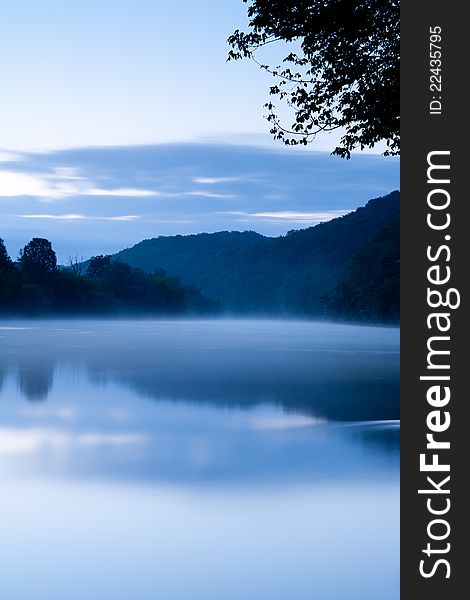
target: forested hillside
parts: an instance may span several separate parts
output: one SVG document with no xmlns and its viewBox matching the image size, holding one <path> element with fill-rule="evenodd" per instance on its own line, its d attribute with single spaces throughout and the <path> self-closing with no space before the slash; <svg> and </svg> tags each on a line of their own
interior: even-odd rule
<svg viewBox="0 0 470 600">
<path fill-rule="evenodd" d="M 266 237 L 252 231 L 205 233 L 195 235 L 163 237 L 146 240 L 113 256 L 96 256 L 85 263 L 72 265 L 65 269 L 57 266 L 56 256 L 48 239 L 35 238 L 23 249 L 17 262 L 12 261 L 0 240 L 0 312 L 9 314 L 146 313 L 216 312 L 220 314 L 317 317 L 396 323 L 399 318 L 399 192 L 393 192 L 386 196 L 369 201 L 366 206 L 344 216 L 303 230 L 292 231 L 281 237 Z"/>
<path fill-rule="evenodd" d="M 165 269 L 169 275 L 179 277 L 184 284 L 194 284 L 207 296 L 218 303 L 223 310 L 236 313 L 254 313 L 329 316 L 352 319 L 396 322 L 399 317 L 399 192 L 395 191 L 386 196 L 371 200 L 366 205 L 347 215 L 319 225 L 275 238 L 265 237 L 254 232 L 229 232 L 152 238 L 118 253 L 115 258 L 149 272 L 154 272 L 156 268 Z"/>
</svg>

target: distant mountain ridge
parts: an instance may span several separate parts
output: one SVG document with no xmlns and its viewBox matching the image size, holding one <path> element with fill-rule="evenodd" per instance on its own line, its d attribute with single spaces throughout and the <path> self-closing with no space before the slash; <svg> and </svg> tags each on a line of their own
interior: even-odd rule
<svg viewBox="0 0 470 600">
<path fill-rule="evenodd" d="M 346 215 L 307 229 L 292 231 L 285 236 L 270 238 L 251 231 L 241 232 L 236 231 L 160 237 L 145 240 L 114 255 L 113 258 L 150 272 L 164 268 L 169 275 L 179 277 L 183 283 L 195 285 L 209 298 L 217 302 L 223 311 L 247 314 L 274 314 L 306 316 L 331 316 L 359 320 L 396 322 L 399 317 L 399 191 L 394 191 L 388 195 L 370 200 L 366 205 Z"/>
</svg>

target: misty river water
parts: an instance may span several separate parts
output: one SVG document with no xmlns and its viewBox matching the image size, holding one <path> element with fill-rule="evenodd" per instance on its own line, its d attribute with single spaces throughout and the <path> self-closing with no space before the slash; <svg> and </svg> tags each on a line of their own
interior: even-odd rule
<svg viewBox="0 0 470 600">
<path fill-rule="evenodd" d="M 100 320 L 2 321 L 0 325 L 0 596 L 11 600 L 399 600 L 399 329 L 296 321 L 222 320 Z"/>
</svg>

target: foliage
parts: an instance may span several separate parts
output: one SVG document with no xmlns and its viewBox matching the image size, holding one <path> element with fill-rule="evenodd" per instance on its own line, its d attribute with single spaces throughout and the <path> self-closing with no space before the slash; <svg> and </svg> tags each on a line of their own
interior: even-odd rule
<svg viewBox="0 0 470 600">
<path fill-rule="evenodd" d="M 43 238 L 33 238 L 20 252 L 19 264 L 25 276 L 31 281 L 35 281 L 43 279 L 45 275 L 54 271 L 57 266 L 57 258 L 50 241 Z"/>
<path fill-rule="evenodd" d="M 398 272 L 399 192 L 394 192 L 387 196 L 370 201 L 366 206 L 342 217 L 307 229 L 289 232 L 286 236 L 271 238 L 252 232 L 223 232 L 184 236 L 162 237 L 146 240 L 117 254 L 115 258 L 152 273 L 156 265 L 160 265 L 170 273 L 179 276 L 185 284 L 196 284 L 204 294 L 220 304 L 223 310 L 230 313 L 313 316 L 396 322 L 399 310 L 398 293 Z M 337 288 L 343 281 L 352 287 L 350 295 L 343 294 L 340 301 Z M 353 266 L 363 259 L 368 267 L 362 270 Z"/>
<path fill-rule="evenodd" d="M 49 241 L 35 237 L 22 251 L 18 263 L 14 264 L 8 256 L 4 244 L 0 241 L 0 313 L 22 315 L 65 314 L 122 314 L 128 312 L 134 314 L 174 314 L 190 312 L 206 312 L 217 308 L 193 286 L 184 287 L 176 278 L 169 277 L 161 271 L 151 275 L 121 262 L 113 260 L 110 256 L 98 256 L 90 259 L 86 275 L 82 275 L 82 269 L 75 263 L 68 269 L 57 268 L 56 256 Z"/>
<path fill-rule="evenodd" d="M 351 259 L 339 283 L 326 295 L 322 299 L 329 312 L 342 319 L 373 320 L 396 322 L 399 318 L 400 262 L 399 258 L 400 252 L 399 224 L 398 219 L 385 227 Z"/>
<path fill-rule="evenodd" d="M 219 308 L 227 313 L 240 314 L 292 315 L 396 323 L 399 317 L 399 192 L 370 201 L 367 205 L 349 214 L 325 223 L 276 238 L 265 237 L 254 232 L 224 232 L 183 236 L 161 237 L 144 241 L 113 256 L 95 256 L 77 269 L 56 269 L 34 278 L 9 260 L 5 250 L 0 268 L 0 312 L 37 315 L 46 314 L 181 314 L 187 312 L 208 312 Z"/>
<path fill-rule="evenodd" d="M 18 294 L 18 274 L 11 259 L 8 254 L 3 239 L 0 238 L 0 310 L 2 306 L 14 306 L 16 298 Z"/>
<path fill-rule="evenodd" d="M 4 240 L 0 237 L 0 270 L 10 270 L 13 265 L 12 261 L 8 254 L 7 250 L 5 246 Z"/>
<path fill-rule="evenodd" d="M 248 3 L 249 32 L 236 31 L 227 39 L 230 45 L 229 60 L 249 58 L 276 78 L 276 83 L 270 87 L 269 94 L 286 103 L 294 112 L 294 122 L 289 128 L 283 125 L 274 104 L 270 101 L 265 105 L 272 135 L 288 144 L 307 144 L 320 132 L 342 131 L 341 142 L 332 153 L 348 159 L 353 148 L 370 148 L 383 139 L 387 142 L 387 155 L 399 155 L 399 57 L 400 21 L 399 0 L 243 0 Z M 287 49 L 281 65 L 275 66 L 263 63 L 258 56 L 260 49 L 274 43 Z"/>
<path fill-rule="evenodd" d="M 104 277 L 106 273 L 109 269 L 111 265 L 111 255 L 99 255 L 91 258 L 88 263 L 87 272 L 87 276 L 97 278 Z"/>
</svg>

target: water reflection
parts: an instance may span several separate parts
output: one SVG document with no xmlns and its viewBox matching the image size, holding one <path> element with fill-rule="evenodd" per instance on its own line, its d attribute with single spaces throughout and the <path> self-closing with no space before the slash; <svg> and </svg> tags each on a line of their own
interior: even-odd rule
<svg viewBox="0 0 470 600">
<path fill-rule="evenodd" d="M 3 594 L 10 600 L 99 600 L 103 598 L 153 600 L 286 600 L 398 599 L 398 590 L 398 332 L 394 330 L 299 323 L 239 322 L 36 322 L 27 329 L 1 330 L 0 374 L 4 374 L 0 397 L 0 479 L 4 493 L 0 502 L 0 562 Z"/>
<path fill-rule="evenodd" d="M 266 403 L 277 405 L 286 410 L 324 417 L 330 420 L 394 420 L 399 418 L 398 344 L 396 331 L 342 326 L 289 324 L 286 330 L 272 325 L 249 322 L 243 335 L 233 322 L 197 325 L 190 322 L 169 325 L 165 323 L 141 324 L 119 324 L 116 329 L 88 322 L 68 329 L 55 326 L 52 330 L 31 332 L 22 330 L 9 334 L 17 342 L 5 351 L 0 361 L 0 369 L 16 372 L 20 389 L 27 399 L 33 401 L 45 399 L 51 390 L 55 370 L 84 368 L 91 383 L 98 386 L 112 382 L 129 388 L 139 395 L 156 400 L 169 400 L 247 408 Z M 29 356 L 21 356 L 22 340 L 27 341 Z"/>
<path fill-rule="evenodd" d="M 19 389 L 26 399 L 32 402 L 38 402 L 46 400 L 49 394 L 53 384 L 54 374 L 54 363 L 49 359 L 38 356 L 25 361 L 20 359 L 17 366 L 17 376 Z"/>
<path fill-rule="evenodd" d="M 371 464 L 377 464 L 380 475 L 394 471 L 399 447 L 397 331 L 322 324 L 217 321 L 213 322 L 154 322 L 40 322 L 30 329 L 9 329 L 0 364 L 5 376 L 4 398 L 13 389 L 32 404 L 26 409 L 10 403 L 3 408 L 3 454 L 9 453 L 11 470 L 76 478 L 84 477 L 208 484 L 215 482 L 321 481 L 325 478 L 355 478 L 364 468 L 371 477 Z M 362 454 L 368 446 L 375 454 Z"/>
</svg>

